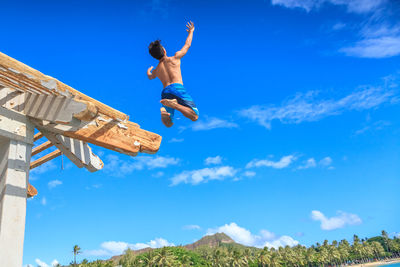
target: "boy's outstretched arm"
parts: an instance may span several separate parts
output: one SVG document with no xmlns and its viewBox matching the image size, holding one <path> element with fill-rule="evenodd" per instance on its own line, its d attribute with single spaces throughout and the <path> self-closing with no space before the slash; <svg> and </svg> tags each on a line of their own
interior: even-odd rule
<svg viewBox="0 0 400 267">
<path fill-rule="evenodd" d="M 180 51 L 176 52 L 175 57 L 176 58 L 180 59 L 181 58 L 187 53 L 190 47 L 192 42 L 193 34 L 195 28 L 193 22 L 189 21 L 186 26 L 187 28 L 187 32 L 189 33 L 184 46 L 183 47 Z"/>
<path fill-rule="evenodd" d="M 148 68 L 147 73 L 148 78 L 151 80 L 155 78 L 156 78 L 156 76 L 153 70 L 153 73 L 152 70 L 154 67 L 152 66 Z"/>
</svg>

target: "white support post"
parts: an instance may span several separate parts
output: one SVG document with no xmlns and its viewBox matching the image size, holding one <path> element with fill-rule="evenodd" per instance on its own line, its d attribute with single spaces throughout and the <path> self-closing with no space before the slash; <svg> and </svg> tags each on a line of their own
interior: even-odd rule
<svg viewBox="0 0 400 267">
<path fill-rule="evenodd" d="M 25 116 L 19 113 L 0 107 L 0 265 L 10 267 L 21 267 L 23 259 L 23 248 L 25 227 L 26 207 L 27 189 L 31 151 L 33 144 L 33 139 L 34 127 Z"/>
</svg>

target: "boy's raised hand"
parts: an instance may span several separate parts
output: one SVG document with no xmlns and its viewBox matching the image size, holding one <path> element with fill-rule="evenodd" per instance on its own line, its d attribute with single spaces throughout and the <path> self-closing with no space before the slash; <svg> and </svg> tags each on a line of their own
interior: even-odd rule
<svg viewBox="0 0 400 267">
<path fill-rule="evenodd" d="M 155 67 L 152 66 L 148 68 L 147 73 L 148 78 L 151 80 L 155 78 L 157 77 L 155 76 L 153 72 L 152 74 L 152 69 Z"/>
<path fill-rule="evenodd" d="M 186 24 L 187 29 L 186 29 L 189 33 L 194 31 L 195 27 L 194 28 L 194 23 L 191 21 Z"/>
</svg>

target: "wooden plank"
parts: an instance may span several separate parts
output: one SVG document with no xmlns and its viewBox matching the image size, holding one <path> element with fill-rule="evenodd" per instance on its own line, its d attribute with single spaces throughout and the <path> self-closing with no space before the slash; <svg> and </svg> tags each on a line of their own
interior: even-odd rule
<svg viewBox="0 0 400 267">
<path fill-rule="evenodd" d="M 31 155 L 33 156 L 53 146 L 52 142 L 48 141 L 44 143 L 37 146 L 32 149 L 32 153 Z"/>
<path fill-rule="evenodd" d="M 41 132 L 39 132 L 35 134 L 33 139 L 35 140 L 33 141 L 36 141 L 40 139 L 44 136 Z"/>
<path fill-rule="evenodd" d="M 141 129 L 136 123 L 126 122 L 123 123 L 103 117 L 98 117 L 91 123 L 76 131 L 67 131 L 63 133 L 63 135 L 80 140 L 125 154 L 136 156 L 138 152 L 142 152 L 152 154 L 156 153 L 159 149 L 162 138 L 160 135 Z"/>
<path fill-rule="evenodd" d="M 52 77 L 46 75 L 4 54 L 0 52 L 0 84 L 25 91 L 34 90 L 44 93 L 56 95 L 73 96 L 80 100 L 83 100 L 94 104 L 98 109 L 100 114 L 106 115 L 114 119 L 125 120 L 130 119 L 127 115 L 104 104 L 86 95 L 63 83 Z"/>
<path fill-rule="evenodd" d="M 109 149 L 122 153 L 133 156 L 137 155 L 138 152 L 153 154 L 159 150 L 162 138 L 160 135 L 141 129 L 138 124 L 131 122 L 120 122 L 112 119 L 104 115 L 98 117 L 90 123 L 88 123 L 83 126 L 76 127 L 71 130 L 69 125 L 55 125 L 38 120 L 32 119 L 31 120 L 39 129 L 42 128 L 48 131 L 66 136 Z"/>
<path fill-rule="evenodd" d="M 37 195 L 38 193 L 37 189 L 35 187 L 28 183 L 27 194 L 27 198 L 31 198 Z"/>
<path fill-rule="evenodd" d="M 63 153 L 59 150 L 56 150 L 50 153 L 45 156 L 42 157 L 37 160 L 36 160 L 30 164 L 30 169 L 33 169 L 55 158 L 61 155 Z"/>
</svg>

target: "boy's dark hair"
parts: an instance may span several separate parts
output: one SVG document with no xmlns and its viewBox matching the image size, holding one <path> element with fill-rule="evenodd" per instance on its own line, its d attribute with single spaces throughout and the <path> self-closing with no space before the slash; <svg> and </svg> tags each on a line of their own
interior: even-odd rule
<svg viewBox="0 0 400 267">
<path fill-rule="evenodd" d="M 149 46 L 149 52 L 151 55 L 153 57 L 159 60 L 165 55 L 163 47 L 160 42 L 160 40 L 156 40 L 156 41 L 151 42 Z"/>
</svg>

